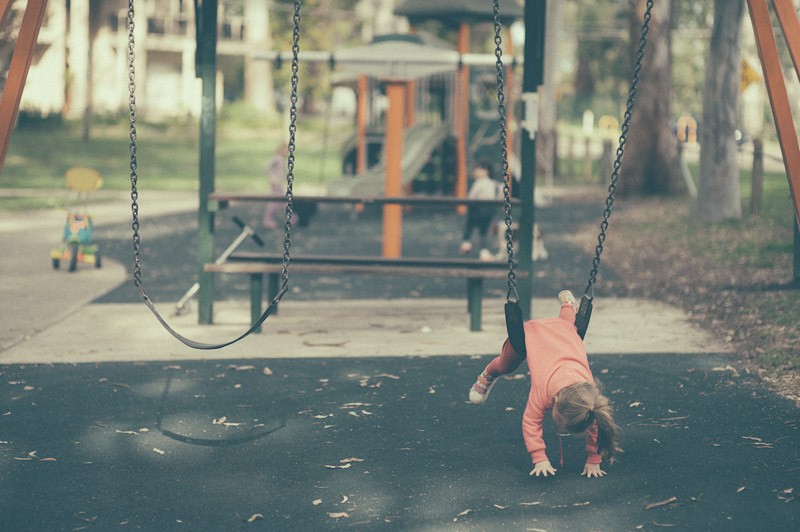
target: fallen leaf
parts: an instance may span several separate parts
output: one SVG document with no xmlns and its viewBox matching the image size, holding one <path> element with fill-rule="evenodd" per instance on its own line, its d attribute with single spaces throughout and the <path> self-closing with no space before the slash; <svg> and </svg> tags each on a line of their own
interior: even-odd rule
<svg viewBox="0 0 800 532">
<path fill-rule="evenodd" d="M 135 431 L 129 431 L 115 430 L 116 433 L 122 434 L 139 435 L 139 433 Z"/>
<path fill-rule="evenodd" d="M 329 417 L 334 417 L 334 415 L 332 414 L 327 414 L 323 415 L 322 414 L 313 416 L 311 416 L 315 419 L 325 419 Z"/>
<path fill-rule="evenodd" d="M 346 518 L 351 516 L 346 512 L 328 512 L 328 514 L 327 514 L 329 517 L 338 519 L 339 518 Z"/>
<path fill-rule="evenodd" d="M 346 463 L 359 462 L 363 462 L 364 460 L 365 459 L 355 458 L 348 458 L 340 460 L 340 463 Z"/>
<path fill-rule="evenodd" d="M 349 499 L 349 497 L 345 495 L 342 500 L 341 500 L 339 504 L 343 504 L 347 502 Z"/>
<path fill-rule="evenodd" d="M 153 451 L 158 454 L 162 455 L 166 454 L 164 453 L 166 452 L 158 448 L 153 448 Z"/>
<path fill-rule="evenodd" d="M 575 503 L 574 502 L 572 506 L 576 507 L 577 506 L 583 506 L 590 505 L 590 502 L 588 501 L 585 502 Z"/>
<path fill-rule="evenodd" d="M 634 402 L 630 404 L 629 403 L 629 407 L 636 407 L 641 406 L 642 403 L 640 402 Z"/>
<path fill-rule="evenodd" d="M 212 424 L 217 425 L 219 425 L 224 424 L 228 417 L 224 416 L 223 417 L 215 419 L 212 420 Z"/>
<path fill-rule="evenodd" d="M 498 509 L 503 510 L 508 508 L 510 506 L 503 506 L 496 504 L 493 505 L 493 506 Z"/>
<path fill-rule="evenodd" d="M 35 389 L 33 386 L 27 385 L 23 388 L 26 391 L 31 391 Z"/>
<path fill-rule="evenodd" d="M 740 493 L 746 489 L 745 486 L 741 486 L 743 487 L 739 487 L 736 491 L 738 493 Z"/>
<path fill-rule="evenodd" d="M 51 458 L 43 458 L 39 460 L 41 461 L 53 462 L 57 461 L 56 458 L 55 458 L 49 457 Z"/>
<path fill-rule="evenodd" d="M 351 467 L 352 465 L 351 463 L 347 463 L 344 465 L 324 465 L 324 467 L 332 469 L 346 469 Z"/>
<path fill-rule="evenodd" d="M 240 366 L 233 364 L 232 364 L 227 367 L 229 368 L 238 371 L 252 370 L 256 367 L 252 365 L 244 365 Z M 261 514 L 257 514 L 255 515 L 259 515 Z"/>
<path fill-rule="evenodd" d="M 344 347 L 350 340 L 346 340 L 342 342 L 320 342 L 316 343 L 305 340 L 302 342 L 304 346 L 313 347 Z"/>
<path fill-rule="evenodd" d="M 271 376 L 273 375 L 273 371 L 268 367 L 264 367 L 262 373 L 265 375 Z"/>
<path fill-rule="evenodd" d="M 457 522 L 458 518 L 466 515 L 473 512 L 473 510 L 471 509 L 467 509 L 458 514 L 453 520 L 455 522 Z"/>
<path fill-rule="evenodd" d="M 315 506 L 319 505 L 323 502 L 322 499 L 316 499 L 311 503 Z"/>
<path fill-rule="evenodd" d="M 360 417 L 359 414 L 353 411 L 349 411 L 351 412 L 348 412 L 348 414 L 353 416 L 356 417 Z"/>
<path fill-rule="evenodd" d="M 258 513 L 254 514 L 247 519 L 246 522 L 251 523 L 259 519 L 264 519 L 264 517 L 262 514 Z"/>
<path fill-rule="evenodd" d="M 527 506 L 541 505 L 540 504 L 542 503 L 540 501 L 537 501 L 533 502 L 521 502 L 520 505 Z"/>
</svg>

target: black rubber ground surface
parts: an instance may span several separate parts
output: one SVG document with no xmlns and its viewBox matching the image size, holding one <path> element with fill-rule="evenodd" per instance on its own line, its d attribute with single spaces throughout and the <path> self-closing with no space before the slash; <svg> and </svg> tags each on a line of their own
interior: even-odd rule
<svg viewBox="0 0 800 532">
<path fill-rule="evenodd" d="M 498 383 L 486 405 L 474 406 L 465 401 L 469 387 L 488 357 L 300 359 L 26 366 L 0 367 L 0 531 L 134 530 L 167 531 L 287 530 L 443 531 L 522 530 L 570 531 L 681 530 L 800 531 L 800 409 L 762 388 L 754 378 L 732 371 L 728 357 L 663 355 L 594 356 L 590 362 L 615 403 L 617 421 L 625 430 L 624 452 L 602 480 L 580 477 L 585 457 L 581 438 L 564 438 L 565 463 L 554 478 L 533 479 L 519 428 L 529 381 L 525 375 Z M 548 416 L 545 436 L 551 461 L 558 462 L 558 439 Z M 650 509 L 646 506 L 675 498 L 672 503 Z"/>
</svg>

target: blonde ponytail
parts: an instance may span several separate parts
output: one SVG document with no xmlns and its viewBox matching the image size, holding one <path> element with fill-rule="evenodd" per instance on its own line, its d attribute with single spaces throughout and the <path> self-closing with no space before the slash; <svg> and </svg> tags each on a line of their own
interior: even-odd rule
<svg viewBox="0 0 800 532">
<path fill-rule="evenodd" d="M 597 428 L 597 452 L 612 463 L 615 454 L 621 450 L 618 446 L 618 442 L 621 438 L 621 428 L 613 421 L 613 411 L 609 399 L 598 391 L 598 387 L 588 382 L 581 382 L 562 389 L 556 396 L 556 402 L 553 409 L 553 416 L 560 428 L 568 432 L 579 433 L 584 431 L 595 421 Z"/>
</svg>

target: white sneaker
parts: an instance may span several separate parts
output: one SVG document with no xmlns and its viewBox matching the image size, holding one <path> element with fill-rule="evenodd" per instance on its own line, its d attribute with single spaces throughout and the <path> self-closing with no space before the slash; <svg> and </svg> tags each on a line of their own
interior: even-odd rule
<svg viewBox="0 0 800 532">
<path fill-rule="evenodd" d="M 460 254 L 464 254 L 468 253 L 472 251 L 473 247 L 472 243 L 468 241 L 463 241 L 460 247 Z"/>
<path fill-rule="evenodd" d="M 484 248 L 480 250 L 479 255 L 479 260 L 484 261 L 494 261 L 495 259 L 495 255 L 489 250 Z"/>
<path fill-rule="evenodd" d="M 577 314 L 578 308 L 578 304 L 572 292 L 568 290 L 564 290 L 558 294 L 558 298 L 562 304 L 570 304 L 573 308 Z"/>
<path fill-rule="evenodd" d="M 482 372 L 472 387 L 469 393 L 469 399 L 472 404 L 481 404 L 485 402 L 491 390 L 496 383 L 498 379 L 488 379 L 483 372 Z"/>
</svg>

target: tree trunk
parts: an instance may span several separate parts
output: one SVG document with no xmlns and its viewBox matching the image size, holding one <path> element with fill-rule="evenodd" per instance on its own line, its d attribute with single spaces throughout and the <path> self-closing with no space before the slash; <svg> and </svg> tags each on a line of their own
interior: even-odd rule
<svg viewBox="0 0 800 532">
<path fill-rule="evenodd" d="M 671 1 L 659 0 L 654 4 L 636 99 L 627 139 L 623 169 L 619 184 L 620 196 L 649 195 L 672 195 L 685 192 L 685 186 L 682 181 L 677 151 L 677 139 L 672 133 L 670 123 L 671 71 L 670 35 L 671 19 Z M 631 19 L 631 44 L 634 51 L 638 45 L 645 6 L 645 0 L 634 0 L 634 7 Z"/>
<path fill-rule="evenodd" d="M 737 160 L 737 148 L 734 136 L 740 89 L 741 55 L 741 24 L 745 8 L 745 0 L 715 0 L 714 20 L 703 88 L 703 107 L 700 134 L 701 149 L 698 182 L 698 192 L 694 217 L 695 221 L 718 221 L 742 217 L 739 183 L 739 170 Z"/>
</svg>

